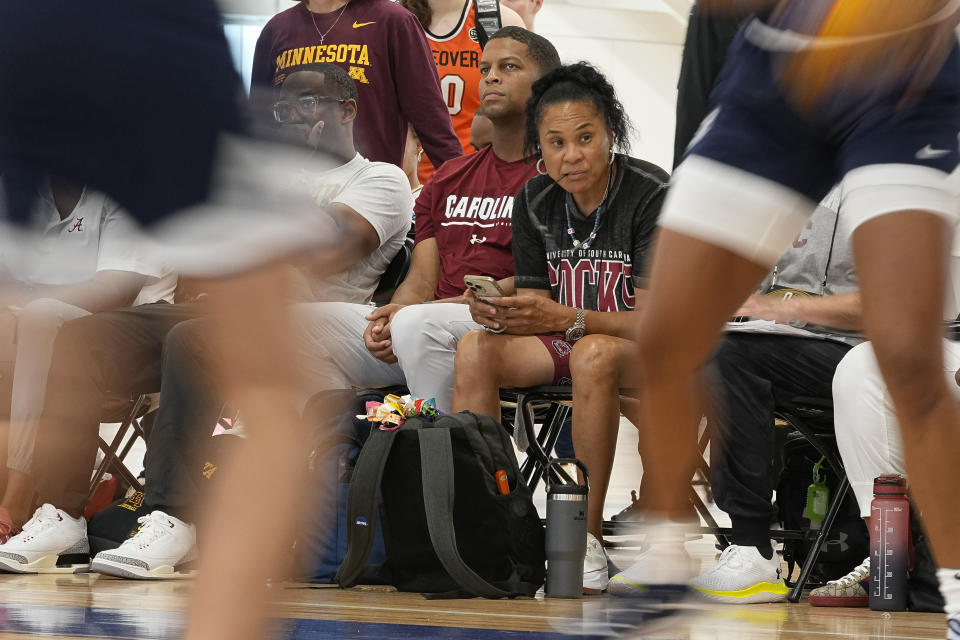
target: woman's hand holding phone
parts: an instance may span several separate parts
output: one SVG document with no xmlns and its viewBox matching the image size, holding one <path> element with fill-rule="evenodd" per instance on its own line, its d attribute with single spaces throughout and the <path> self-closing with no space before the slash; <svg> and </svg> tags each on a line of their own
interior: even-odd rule
<svg viewBox="0 0 960 640">
<path fill-rule="evenodd" d="M 488 302 L 486 298 L 479 298 L 472 290 L 468 288 L 464 295 L 470 308 L 471 315 L 474 321 L 489 330 L 497 332 L 503 329 L 501 321 L 497 319 L 497 312 L 503 310 L 498 307 Z"/>
</svg>

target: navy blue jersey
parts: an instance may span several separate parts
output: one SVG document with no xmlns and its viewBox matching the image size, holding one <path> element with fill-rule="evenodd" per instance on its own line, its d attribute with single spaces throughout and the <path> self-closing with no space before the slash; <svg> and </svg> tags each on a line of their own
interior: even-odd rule
<svg viewBox="0 0 960 640">
<path fill-rule="evenodd" d="M 785 97 L 776 79 L 776 54 L 755 45 L 745 35 L 749 22 L 735 39 L 711 99 L 713 108 L 687 152 L 706 157 L 787 186 L 817 202 L 845 175 L 854 168 L 878 164 L 913 164 L 951 172 L 960 161 L 957 136 L 960 129 L 960 54 L 955 46 L 925 94 L 912 104 L 904 104 L 901 85 L 846 94 L 842 88 L 824 99 L 811 112 L 799 112 Z"/>
<path fill-rule="evenodd" d="M 53 174 L 106 191 L 142 222 L 152 222 L 172 212 L 203 200 L 207 195 L 217 140 L 222 131 L 241 131 L 242 86 L 231 59 L 214 0 L 99 0 L 94 5 L 70 0 L 0 2 L 0 167 L 4 174 L 10 219 L 17 223 L 25 219 L 40 175 Z"/>
</svg>

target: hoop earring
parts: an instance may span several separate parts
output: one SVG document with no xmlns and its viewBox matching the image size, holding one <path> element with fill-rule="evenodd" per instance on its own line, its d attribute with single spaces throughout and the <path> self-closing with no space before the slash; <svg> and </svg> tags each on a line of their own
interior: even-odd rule
<svg viewBox="0 0 960 640">
<path fill-rule="evenodd" d="M 536 169 L 539 175 L 546 175 L 547 173 L 545 169 L 545 163 L 543 169 L 541 169 L 541 164 L 545 162 L 544 161 L 542 157 L 537 161 L 536 165 Z"/>
<path fill-rule="evenodd" d="M 612 165 L 615 159 L 615 153 L 613 148 L 611 147 L 610 151 L 609 152 L 609 156 L 608 165 Z"/>
</svg>

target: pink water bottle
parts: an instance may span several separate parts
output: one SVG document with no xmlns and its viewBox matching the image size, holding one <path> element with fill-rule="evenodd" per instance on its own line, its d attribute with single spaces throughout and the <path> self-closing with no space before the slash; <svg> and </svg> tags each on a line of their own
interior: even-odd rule
<svg viewBox="0 0 960 640">
<path fill-rule="evenodd" d="M 875 477 L 874 488 L 874 498 L 871 504 L 870 537 L 870 609 L 882 611 L 903 611 L 906 607 L 910 551 L 909 502 L 906 495 L 906 481 L 899 473 Z"/>
</svg>

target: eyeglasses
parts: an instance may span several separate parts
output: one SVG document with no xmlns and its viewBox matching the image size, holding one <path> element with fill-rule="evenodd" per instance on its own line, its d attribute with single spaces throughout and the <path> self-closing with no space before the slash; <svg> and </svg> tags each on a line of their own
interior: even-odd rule
<svg viewBox="0 0 960 640">
<path fill-rule="evenodd" d="M 293 122 L 295 110 L 301 117 L 310 117 L 316 115 L 322 103 L 338 103 L 343 104 L 347 100 L 333 97 L 314 95 L 306 95 L 293 100 L 282 100 L 275 102 L 272 106 L 272 110 L 275 120 L 281 124 Z"/>
</svg>

